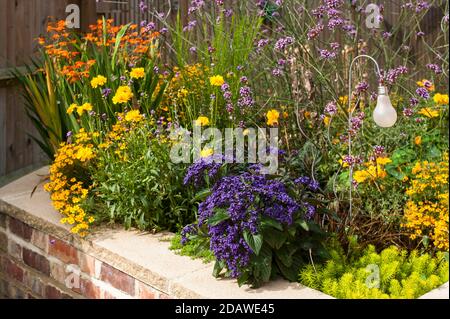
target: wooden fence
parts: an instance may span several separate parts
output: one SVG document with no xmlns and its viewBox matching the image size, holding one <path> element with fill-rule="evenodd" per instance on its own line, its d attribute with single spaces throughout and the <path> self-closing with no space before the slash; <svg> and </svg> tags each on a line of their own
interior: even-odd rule
<svg viewBox="0 0 450 319">
<path fill-rule="evenodd" d="M 35 40 L 39 35 L 45 34 L 46 24 L 50 16 L 56 19 L 66 18 L 65 8 L 69 3 L 78 4 L 81 10 L 81 19 L 82 29 L 87 29 L 88 25 L 96 20 L 99 16 L 103 15 L 107 18 L 113 18 L 118 25 L 130 22 L 138 23 L 149 18 L 148 14 L 140 12 L 139 7 L 140 0 L 0 0 L 0 176 L 40 161 L 43 157 L 38 147 L 27 134 L 34 134 L 34 129 L 24 113 L 23 102 L 18 88 L 9 75 L 8 68 L 23 65 L 36 50 L 37 44 Z M 170 7 L 173 16 L 180 11 L 183 20 L 186 21 L 187 17 L 188 0 L 144 0 L 145 4 L 154 11 L 167 13 Z M 432 38 L 443 12 L 439 10 L 430 13 L 423 22 L 424 31 Z M 404 1 L 384 1 L 386 18 L 395 21 L 396 15 Z M 308 5 L 315 6 L 319 0 L 312 0 Z M 419 53 L 421 49 L 419 45 L 415 50 Z M 248 1 L 246 0 L 231 0 L 235 1 Z"/>
</svg>

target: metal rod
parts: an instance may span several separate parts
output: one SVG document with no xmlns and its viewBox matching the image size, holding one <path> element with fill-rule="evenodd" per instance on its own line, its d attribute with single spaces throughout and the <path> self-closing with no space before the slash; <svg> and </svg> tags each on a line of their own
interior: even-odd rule
<svg viewBox="0 0 450 319">
<path fill-rule="evenodd" d="M 350 65 L 349 70 L 349 83 L 348 88 L 349 86 L 348 103 L 349 107 L 348 128 L 348 158 L 350 161 L 352 154 L 352 140 L 351 135 L 352 121 L 353 111 L 351 103 L 352 97 L 351 98 L 352 92 L 352 69 L 354 64 L 358 59 L 363 58 L 367 58 L 375 63 L 376 69 L 376 73 L 380 82 L 382 78 L 379 66 L 377 62 L 373 57 L 366 55 L 359 55 L 353 59 Z M 346 225 L 348 221 L 352 219 L 352 198 L 353 176 L 353 163 L 349 163 L 349 183 L 350 181 L 349 190 L 349 212 L 348 217 L 346 220 Z"/>
</svg>

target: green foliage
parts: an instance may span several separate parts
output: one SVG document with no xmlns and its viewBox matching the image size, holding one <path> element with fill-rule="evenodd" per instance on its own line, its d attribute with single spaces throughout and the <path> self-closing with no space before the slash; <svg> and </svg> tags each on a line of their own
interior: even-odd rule
<svg viewBox="0 0 450 319">
<path fill-rule="evenodd" d="M 412 299 L 417 298 L 448 281 L 449 273 L 449 264 L 444 253 L 439 252 L 434 256 L 427 254 L 420 255 L 416 250 L 409 253 L 405 250 L 401 250 L 394 246 L 384 249 L 381 253 L 377 253 L 374 246 L 368 246 L 363 252 L 349 257 L 345 256 L 341 248 L 335 249 L 330 253 L 332 257 L 325 265 L 308 265 L 300 270 L 299 279 L 300 283 L 335 297 L 345 299 L 358 299 L 367 298 L 371 299 L 402 298 Z"/>
<path fill-rule="evenodd" d="M 93 190 L 90 205 L 100 219 L 123 223 L 126 228 L 135 227 L 144 230 L 170 230 L 175 231 L 194 220 L 194 207 L 190 200 L 192 196 L 187 188 L 183 186 L 184 166 L 172 163 L 169 156 L 171 144 L 161 136 L 155 136 L 155 128 L 150 124 L 146 122 L 122 133 L 122 140 L 118 143 L 114 143 L 105 149 L 100 149 L 95 166 L 92 170 Z"/>
<path fill-rule="evenodd" d="M 207 238 L 198 236 L 194 237 L 191 236 L 190 240 L 183 244 L 181 242 L 182 237 L 178 232 L 172 239 L 169 249 L 174 251 L 179 255 L 192 257 L 193 259 L 197 259 L 197 258 L 201 259 L 204 263 L 208 263 L 215 260 L 214 254 L 209 250 L 209 241 Z"/>
</svg>

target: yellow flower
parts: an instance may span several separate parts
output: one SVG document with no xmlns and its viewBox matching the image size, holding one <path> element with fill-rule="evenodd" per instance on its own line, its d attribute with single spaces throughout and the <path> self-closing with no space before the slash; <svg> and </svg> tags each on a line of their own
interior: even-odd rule
<svg viewBox="0 0 450 319">
<path fill-rule="evenodd" d="M 140 113 L 139 110 L 132 110 L 127 113 L 125 117 L 125 121 L 130 122 L 137 122 L 141 121 L 143 117 Z"/>
<path fill-rule="evenodd" d="M 204 158 L 208 157 L 213 155 L 214 153 L 213 149 L 209 148 L 206 148 L 202 150 L 200 154 L 201 157 Z"/>
<path fill-rule="evenodd" d="M 200 116 L 195 122 L 196 125 L 199 126 L 205 126 L 209 125 L 209 121 L 208 117 L 202 116 Z"/>
<path fill-rule="evenodd" d="M 225 82 L 223 76 L 219 75 L 215 75 L 215 76 L 210 77 L 210 84 L 213 86 L 222 86 Z"/>
<path fill-rule="evenodd" d="M 427 108 L 423 108 L 417 113 L 423 115 L 429 118 L 439 117 L 440 113 L 438 110 L 434 110 L 428 107 Z"/>
<path fill-rule="evenodd" d="M 92 88 L 96 88 L 100 86 L 100 87 L 106 84 L 107 80 L 106 77 L 105 77 L 101 75 L 97 75 L 99 76 L 95 77 L 91 80 L 91 84 Z"/>
<path fill-rule="evenodd" d="M 245 136 L 249 135 L 250 131 L 248 128 L 243 131 L 243 136 Z"/>
<path fill-rule="evenodd" d="M 340 97 L 339 98 L 339 103 L 342 105 L 346 105 L 348 102 L 348 96 L 342 96 Z"/>
<path fill-rule="evenodd" d="M 278 121 L 280 114 L 277 110 L 271 109 L 273 110 L 268 111 L 266 115 L 267 119 L 267 123 L 269 126 L 273 126 L 278 124 Z"/>
<path fill-rule="evenodd" d="M 131 78 L 136 79 L 143 78 L 145 76 L 145 72 L 144 68 L 133 68 L 130 73 Z"/>
<path fill-rule="evenodd" d="M 366 171 L 365 170 L 361 171 L 356 171 L 353 175 L 353 180 L 360 184 L 364 182 L 369 178 L 370 178 L 370 174 Z"/>
<path fill-rule="evenodd" d="M 112 100 L 114 104 L 125 103 L 127 103 L 133 96 L 133 94 L 131 90 L 128 86 L 120 86 L 117 90 L 115 95 Z"/>
<path fill-rule="evenodd" d="M 380 165 L 385 165 L 392 162 L 392 160 L 388 158 L 384 157 L 378 157 L 376 160 L 377 164 Z"/>
<path fill-rule="evenodd" d="M 415 145 L 421 145 L 422 143 L 422 137 L 420 136 L 416 136 L 418 137 L 415 137 L 414 141 Z"/>
<path fill-rule="evenodd" d="M 92 111 L 93 107 L 90 103 L 84 103 L 83 105 L 78 107 L 77 110 L 78 115 L 80 116 L 85 112 L 87 112 Z"/>
<path fill-rule="evenodd" d="M 446 94 L 442 94 L 438 93 L 434 95 L 433 99 L 436 104 L 441 105 L 448 105 L 449 103 L 449 96 Z"/>
<path fill-rule="evenodd" d="M 79 148 L 75 156 L 76 158 L 82 162 L 84 162 L 94 157 L 94 153 L 92 149 L 93 148 L 86 147 L 82 147 L 80 148 Z"/>
<path fill-rule="evenodd" d="M 329 126 L 330 122 L 330 117 L 326 116 L 323 118 L 323 121 L 325 125 L 325 126 Z"/>
<path fill-rule="evenodd" d="M 91 217 L 88 218 L 88 222 L 91 223 L 93 223 L 95 220 L 95 218 L 91 216 Z"/>
<path fill-rule="evenodd" d="M 71 104 L 67 110 L 67 114 L 72 114 L 78 107 L 78 105 L 74 103 L 72 104 Z"/>
</svg>

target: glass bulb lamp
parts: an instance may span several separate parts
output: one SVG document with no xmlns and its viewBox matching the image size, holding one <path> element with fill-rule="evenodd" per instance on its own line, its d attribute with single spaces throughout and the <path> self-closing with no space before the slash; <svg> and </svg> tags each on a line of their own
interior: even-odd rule
<svg viewBox="0 0 450 319">
<path fill-rule="evenodd" d="M 348 154 L 350 159 L 352 155 L 352 138 L 350 132 L 352 128 L 353 109 L 351 105 L 352 87 L 352 69 L 354 64 L 358 59 L 367 58 L 375 64 L 377 77 L 379 82 L 377 104 L 373 113 L 373 119 L 377 125 L 383 128 L 388 128 L 394 126 L 397 120 L 397 113 L 393 106 L 389 97 L 387 88 L 383 85 L 383 80 L 378 63 L 373 57 L 366 55 L 360 55 L 355 57 L 351 63 L 349 69 L 349 82 L 348 107 L 349 111 L 348 124 Z M 352 219 L 352 199 L 353 177 L 353 166 L 350 162 L 349 169 L 349 213 L 347 221 Z"/>
</svg>

